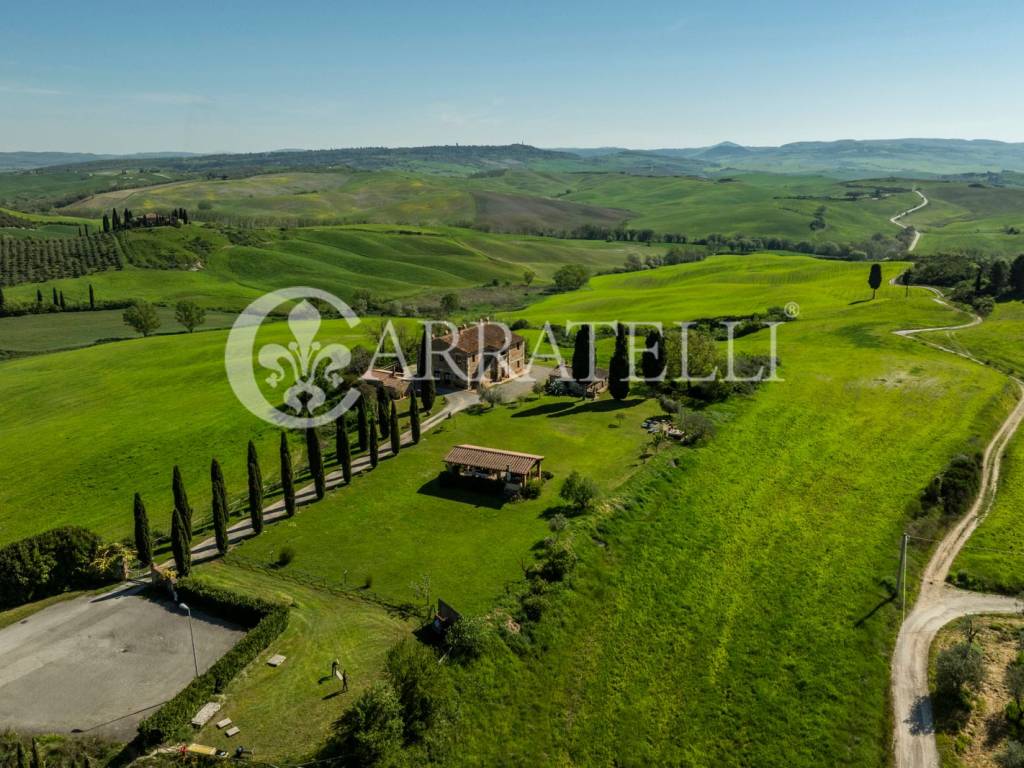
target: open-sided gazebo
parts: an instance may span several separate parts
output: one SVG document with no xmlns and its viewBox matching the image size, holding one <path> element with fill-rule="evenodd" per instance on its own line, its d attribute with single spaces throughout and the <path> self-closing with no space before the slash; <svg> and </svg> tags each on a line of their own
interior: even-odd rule
<svg viewBox="0 0 1024 768">
<path fill-rule="evenodd" d="M 503 481 L 507 484 L 522 486 L 532 479 L 540 480 L 543 456 L 465 444 L 453 447 L 445 457 L 444 461 L 449 471 L 459 476 L 498 481 Z"/>
</svg>

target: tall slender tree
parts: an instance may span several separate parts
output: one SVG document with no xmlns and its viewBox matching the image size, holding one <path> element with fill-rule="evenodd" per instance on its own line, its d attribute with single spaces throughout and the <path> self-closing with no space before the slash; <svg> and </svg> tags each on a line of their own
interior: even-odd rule
<svg viewBox="0 0 1024 768">
<path fill-rule="evenodd" d="M 436 382 L 433 377 L 429 377 L 420 382 L 419 386 L 421 399 L 424 411 L 428 414 L 431 412 L 436 398 Z"/>
<path fill-rule="evenodd" d="M 193 516 L 179 467 L 176 464 L 173 469 L 172 478 L 172 490 L 174 502 L 174 508 L 178 510 L 181 514 L 184 526 L 183 530 L 186 535 L 187 540 L 191 542 L 192 534 L 192 524 Z"/>
<path fill-rule="evenodd" d="M 614 351 L 609 364 L 608 385 L 610 393 L 614 399 L 621 401 L 628 397 L 630 389 L 629 374 L 629 365 L 627 339 L 624 325 L 620 323 L 617 327 Z"/>
<path fill-rule="evenodd" d="M 213 522 L 217 549 L 222 556 L 228 552 L 229 542 L 227 530 L 229 517 L 226 487 L 222 470 L 218 461 L 214 457 L 211 461 L 211 486 Z"/>
<path fill-rule="evenodd" d="M 409 400 L 409 415 L 411 436 L 413 444 L 418 444 L 421 436 L 421 430 L 419 408 L 418 401 L 416 397 L 415 392 L 411 392 Z"/>
<path fill-rule="evenodd" d="M 186 525 L 180 510 L 175 508 L 172 514 L 171 536 L 172 550 L 177 572 L 180 577 L 188 576 L 191 565 L 190 538 L 187 534 Z"/>
<path fill-rule="evenodd" d="M 112 210 L 112 230 L 117 231 L 121 229 L 121 220 L 116 208 Z"/>
<path fill-rule="evenodd" d="M 110 220 L 108 215 L 104 212 L 102 219 L 102 229 L 104 233 L 109 233 L 111 230 Z"/>
<path fill-rule="evenodd" d="M 5 300 L 3 292 L 2 287 L 0 287 L 0 310 L 3 310 L 5 302 Z"/>
<path fill-rule="evenodd" d="M 62 290 L 59 293 L 59 305 L 62 310 L 66 308 L 65 297 Z"/>
<path fill-rule="evenodd" d="M 37 305 L 42 305 L 43 301 L 43 297 L 41 289 L 37 289 L 36 297 L 36 301 Z"/>
<path fill-rule="evenodd" d="M 1006 265 L 1004 261 L 1000 259 L 995 259 L 990 267 L 989 289 L 992 294 L 997 296 L 1001 294 L 1005 288 L 1006 282 Z"/>
<path fill-rule="evenodd" d="M 293 469 L 290 450 L 288 444 L 286 433 L 282 431 L 280 439 L 280 448 L 281 480 L 286 513 L 290 517 L 294 515 L 296 511 L 296 504 Z"/>
<path fill-rule="evenodd" d="M 260 534 L 263 529 L 263 507 L 264 489 L 261 470 L 259 465 L 257 452 L 254 443 L 250 440 L 248 444 L 247 469 L 248 487 L 248 497 L 251 523 L 255 534 Z"/>
<path fill-rule="evenodd" d="M 376 425 L 372 416 L 369 416 L 369 456 L 371 468 L 376 468 L 379 461 L 379 454 L 378 439 Z"/>
<path fill-rule="evenodd" d="M 337 460 L 342 470 L 344 480 L 346 484 L 351 483 L 352 475 L 351 452 L 351 448 L 349 440 L 347 420 L 347 413 L 343 411 L 336 421 L 336 448 Z"/>
<path fill-rule="evenodd" d="M 137 491 L 134 495 L 134 533 L 136 552 L 140 563 L 145 567 L 149 567 L 153 563 L 151 533 L 146 510 L 140 495 Z"/>
<path fill-rule="evenodd" d="M 388 393 L 385 389 L 381 388 L 378 392 L 377 397 L 377 422 L 380 432 L 380 438 L 383 439 L 387 437 L 390 420 L 391 404 L 391 399 Z"/>
<path fill-rule="evenodd" d="M 89 300 L 90 310 L 95 310 L 95 298 L 94 287 L 90 282 L 89 287 Z"/>
<path fill-rule="evenodd" d="M 664 338 L 658 329 L 652 329 L 646 336 L 646 348 L 641 357 L 641 366 L 644 377 L 648 382 L 656 381 L 661 376 L 665 369 Z"/>
<path fill-rule="evenodd" d="M 390 447 L 393 456 L 397 456 L 401 448 L 401 435 L 399 425 L 398 411 L 397 406 L 393 403 L 390 414 L 390 423 L 389 427 Z"/>
<path fill-rule="evenodd" d="M 575 337 L 572 361 L 572 375 L 577 382 L 589 379 L 593 375 L 595 368 L 594 354 L 593 327 L 588 323 L 579 328 Z"/>
<path fill-rule="evenodd" d="M 366 451 L 368 447 L 368 410 L 365 389 L 357 400 L 357 426 L 358 442 L 360 451 Z"/>
<path fill-rule="evenodd" d="M 868 281 L 869 286 L 872 290 L 872 299 L 875 299 L 877 290 L 881 286 L 882 280 L 882 274 L 881 265 L 877 263 L 871 264 Z"/>
<path fill-rule="evenodd" d="M 324 498 L 326 490 L 324 467 L 318 432 L 314 427 L 306 428 L 305 435 L 309 468 L 314 481 L 316 497 L 319 500 Z"/>
<path fill-rule="evenodd" d="M 52 296 L 51 303 L 55 306 L 59 306 L 59 299 L 56 287 L 52 287 Z"/>
</svg>

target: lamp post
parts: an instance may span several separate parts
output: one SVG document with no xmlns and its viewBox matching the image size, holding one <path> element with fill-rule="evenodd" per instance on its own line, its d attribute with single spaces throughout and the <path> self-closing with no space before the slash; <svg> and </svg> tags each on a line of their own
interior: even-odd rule
<svg viewBox="0 0 1024 768">
<path fill-rule="evenodd" d="M 187 612 L 191 643 L 194 663 L 195 675 L 197 678 L 199 676 L 198 663 L 192 621 L 192 617 L 190 608 L 187 604 L 183 603 L 179 603 L 179 607 Z"/>
</svg>

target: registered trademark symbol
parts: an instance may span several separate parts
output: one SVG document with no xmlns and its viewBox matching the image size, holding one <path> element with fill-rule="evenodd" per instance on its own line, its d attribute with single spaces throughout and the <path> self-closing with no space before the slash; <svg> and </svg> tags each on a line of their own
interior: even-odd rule
<svg viewBox="0 0 1024 768">
<path fill-rule="evenodd" d="M 784 311 L 787 317 L 794 319 L 798 317 L 800 313 L 800 309 L 799 305 L 795 302 L 789 302 L 784 306 Z"/>
</svg>

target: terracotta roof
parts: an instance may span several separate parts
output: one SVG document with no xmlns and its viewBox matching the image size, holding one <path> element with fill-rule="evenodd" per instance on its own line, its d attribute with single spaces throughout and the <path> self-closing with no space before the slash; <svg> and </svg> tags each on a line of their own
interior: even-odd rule
<svg viewBox="0 0 1024 768">
<path fill-rule="evenodd" d="M 436 337 L 433 341 L 433 350 L 453 347 L 462 351 L 469 355 L 476 355 L 480 350 L 480 343 L 482 334 L 484 350 L 489 352 L 500 351 L 523 341 L 522 337 L 508 330 L 506 326 L 496 323 L 480 323 L 458 330 L 455 342 L 451 333 Z"/>
<path fill-rule="evenodd" d="M 537 462 L 543 460 L 543 456 L 464 444 L 453 447 L 446 456 L 444 462 L 449 463 L 496 471 L 510 470 L 513 474 L 526 474 L 534 467 Z"/>
</svg>

